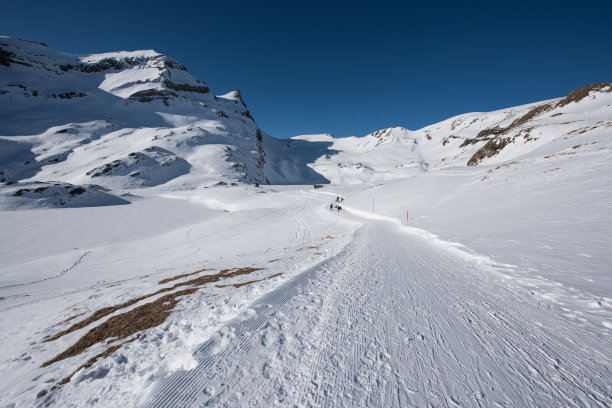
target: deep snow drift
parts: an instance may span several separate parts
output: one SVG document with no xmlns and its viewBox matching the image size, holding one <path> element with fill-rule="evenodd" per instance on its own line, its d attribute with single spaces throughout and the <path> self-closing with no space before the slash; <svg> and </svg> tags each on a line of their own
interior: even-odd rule
<svg viewBox="0 0 612 408">
<path fill-rule="evenodd" d="M 612 297 L 612 163 L 612 85 L 596 83 L 558 99 L 487 113 L 464 114 L 414 132 L 401 128 L 384 129 L 361 138 L 336 139 L 326 134 L 276 140 L 258 128 L 237 91 L 217 97 L 178 62 L 150 50 L 79 56 L 55 52 L 38 43 L 0 37 L 0 238 L 0 346 L 1 406 L 150 406 L 612 406 Z M 343 211 L 330 211 L 330 204 L 342 205 Z"/>
</svg>

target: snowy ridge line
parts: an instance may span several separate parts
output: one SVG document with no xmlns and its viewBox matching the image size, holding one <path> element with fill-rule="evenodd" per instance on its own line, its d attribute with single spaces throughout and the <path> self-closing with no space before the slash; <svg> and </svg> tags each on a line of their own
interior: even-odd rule
<svg viewBox="0 0 612 408">
<path fill-rule="evenodd" d="M 436 235 L 424 229 L 403 225 L 401 221 L 394 217 L 378 214 L 343 206 L 347 211 L 360 217 L 375 220 L 390 222 L 397 226 L 400 231 L 420 238 L 446 251 L 467 261 L 474 263 L 479 266 L 496 270 L 516 270 L 517 266 L 498 262 L 488 256 L 471 252 L 465 245 L 450 241 L 442 240 Z"/>
<path fill-rule="evenodd" d="M 89 250 L 84 253 L 69 267 L 63 270 L 57 275 L 45 278 L 30 282 L 15 284 L 3 286 L 0 286 L 0 289 L 3 289 L 28 285 L 34 284 L 49 280 L 58 278 L 64 275 L 75 268 L 81 263 L 85 256 L 86 256 L 93 251 Z"/>
<path fill-rule="evenodd" d="M 214 378 L 214 373 L 219 373 L 225 367 L 214 367 L 223 364 L 223 356 L 228 355 L 237 361 L 251 349 L 252 339 L 250 335 L 265 325 L 269 320 L 269 315 L 276 312 L 279 306 L 284 305 L 295 296 L 301 293 L 301 289 L 311 281 L 316 279 L 316 275 L 336 258 L 347 251 L 348 244 L 345 244 L 337 253 L 307 269 L 253 303 L 245 312 L 251 311 L 251 315 L 245 319 L 244 313 L 235 318 L 194 350 L 193 355 L 198 365 L 190 370 L 179 370 L 160 381 L 145 400 L 141 407 L 152 408 L 183 407 L 202 406 L 201 399 L 205 395 L 203 391 Z"/>
</svg>

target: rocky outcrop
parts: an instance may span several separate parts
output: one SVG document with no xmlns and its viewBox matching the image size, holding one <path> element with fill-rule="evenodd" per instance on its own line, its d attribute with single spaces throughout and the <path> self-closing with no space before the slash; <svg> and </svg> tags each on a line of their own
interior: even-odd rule
<svg viewBox="0 0 612 408">
<path fill-rule="evenodd" d="M 597 83 L 588 85 L 573 91 L 555 105 L 555 108 L 565 106 L 573 102 L 578 102 L 587 97 L 588 97 L 591 92 L 599 92 L 612 93 L 612 83 Z"/>
<path fill-rule="evenodd" d="M 509 137 L 507 138 L 495 138 L 490 140 L 475 153 L 470 159 L 467 164 L 469 166 L 475 166 L 481 161 L 486 158 L 492 157 L 496 155 L 506 146 L 511 143 L 513 139 Z"/>
<path fill-rule="evenodd" d="M 177 84 L 166 78 L 162 78 L 162 83 L 167 87 L 172 90 L 182 92 L 189 92 L 196 93 L 205 94 L 209 93 L 209 88 L 205 84 L 197 85 L 192 85 L 184 83 L 185 84 Z"/>
</svg>

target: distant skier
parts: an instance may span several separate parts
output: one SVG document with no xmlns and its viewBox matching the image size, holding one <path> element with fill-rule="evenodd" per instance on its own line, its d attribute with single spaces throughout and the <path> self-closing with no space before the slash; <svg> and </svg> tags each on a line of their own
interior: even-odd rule
<svg viewBox="0 0 612 408">
<path fill-rule="evenodd" d="M 336 202 L 340 202 L 340 198 L 338 195 L 336 198 Z"/>
<path fill-rule="evenodd" d="M 343 208 L 340 206 L 336 206 L 338 212 L 341 212 L 339 211 Z"/>
<path fill-rule="evenodd" d="M 333 206 L 335 205 L 331 204 L 330 205 L 330 211 L 334 210 L 333 209 Z"/>
</svg>

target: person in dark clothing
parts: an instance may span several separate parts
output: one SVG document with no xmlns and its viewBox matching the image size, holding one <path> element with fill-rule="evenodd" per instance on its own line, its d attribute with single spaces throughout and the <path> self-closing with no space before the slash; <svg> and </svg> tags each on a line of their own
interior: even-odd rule
<svg viewBox="0 0 612 408">
<path fill-rule="evenodd" d="M 330 211 L 334 210 L 333 209 L 333 204 L 330 204 Z"/>
</svg>

